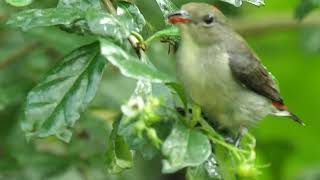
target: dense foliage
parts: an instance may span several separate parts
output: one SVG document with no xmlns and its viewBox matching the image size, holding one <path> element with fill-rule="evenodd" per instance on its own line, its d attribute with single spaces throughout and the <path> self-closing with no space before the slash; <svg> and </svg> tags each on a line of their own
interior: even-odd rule
<svg viewBox="0 0 320 180">
<path fill-rule="evenodd" d="M 162 158 L 162 173 L 169 174 L 186 168 L 186 176 L 189 180 L 212 179 L 255 179 L 260 173 L 260 169 L 268 166 L 257 162 L 255 149 L 256 143 L 254 137 L 248 133 L 242 139 L 240 149 L 226 142 L 224 137 L 216 131 L 200 114 L 199 110 L 192 107 L 182 88 L 175 78 L 174 74 L 161 68 L 164 64 L 154 65 L 148 54 L 152 49 L 151 44 L 158 41 L 165 43 L 167 46 L 160 45 L 163 49 L 169 47 L 171 54 L 177 47 L 180 39 L 178 28 L 168 25 L 155 32 L 134 1 L 84 0 L 59 0 L 56 7 L 50 4 L 45 8 L 27 8 L 12 15 L 7 21 L 7 25 L 25 31 L 42 26 L 44 30 L 31 31 L 29 46 L 16 56 L 20 57 L 36 48 L 44 48 L 37 56 L 47 60 L 39 63 L 39 58 L 33 59 L 30 63 L 18 66 L 16 71 L 30 67 L 30 74 L 21 74 L 8 69 L 5 77 L 1 75 L 8 83 L 1 86 L 0 109 L 7 110 L 8 114 L 16 108 L 15 103 L 23 99 L 25 91 L 33 87 L 28 93 L 24 106 L 19 114 L 21 122 L 21 128 L 29 141 L 36 142 L 34 147 L 24 149 L 25 153 L 20 153 L 21 167 L 32 163 L 36 164 L 17 174 L 8 167 L 8 174 L 0 174 L 1 176 L 19 179 L 24 176 L 33 179 L 50 176 L 56 178 L 66 169 L 72 178 L 78 176 L 76 169 L 80 169 L 80 175 L 91 179 L 102 178 L 106 175 L 87 170 L 87 167 L 99 166 L 110 174 L 118 174 L 127 169 L 141 167 L 133 161 L 141 156 L 146 160 Z M 319 2 L 315 0 L 302 1 L 296 12 L 297 18 L 302 19 L 308 13 L 319 6 Z M 47 42 L 55 42 L 58 48 L 70 50 L 56 63 L 57 52 L 34 40 L 32 36 L 43 38 Z M 170 0 L 155 0 L 162 13 L 164 17 L 177 8 Z M 13 6 L 25 6 L 31 4 L 33 0 L 5 0 Z M 19 149 L 24 148 L 23 137 L 19 141 L 13 140 L 7 145 Z M 33 149 L 41 150 L 34 156 L 33 163 L 26 159 Z M 224 0 L 238 7 L 242 4 L 242 0 Z M 13 161 L 16 155 L 13 151 L 6 155 L 6 161 Z M 245 0 L 257 6 L 265 4 L 260 0 Z M 0 67 L 4 67 L 11 63 L 11 59 L 0 62 Z M 187 112 L 192 108 L 193 113 L 178 113 L 177 107 Z M 105 161 L 98 155 L 105 151 Z M 110 91 L 114 96 L 109 98 L 105 91 Z M 54 163 L 46 164 L 46 159 L 52 159 Z M 125 82 L 120 87 L 115 85 L 119 81 Z M 95 131 L 89 138 L 88 129 Z M 71 144 L 65 144 L 53 138 L 54 137 Z M 44 170 L 36 174 L 33 169 L 40 169 Z M 44 29 L 48 26 L 54 26 L 60 28 Z M 155 56 L 164 56 L 165 50 Z M 43 72 L 47 67 L 51 67 L 49 72 Z M 38 73 L 47 75 L 38 78 Z M 134 83 L 134 90 L 128 87 Z M 72 137 L 80 140 L 72 142 Z M 46 35 L 52 31 L 52 37 Z M 90 117 L 89 121 L 82 117 Z M 20 133 L 18 129 L 12 133 Z M 65 179 L 69 174 L 63 174 Z M 76 158 L 80 153 L 80 160 Z M 165 23 L 165 17 L 161 20 Z M 111 133 L 107 136 L 109 129 Z M 91 119 L 96 119 L 93 123 Z"/>
</svg>

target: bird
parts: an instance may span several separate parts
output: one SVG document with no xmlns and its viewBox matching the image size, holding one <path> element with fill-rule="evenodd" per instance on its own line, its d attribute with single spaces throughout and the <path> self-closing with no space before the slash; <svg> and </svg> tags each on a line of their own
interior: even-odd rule
<svg viewBox="0 0 320 180">
<path fill-rule="evenodd" d="M 280 94 L 278 86 L 274 77 L 261 62 L 257 55 L 250 47 L 246 41 L 227 23 L 227 19 L 219 9 L 212 5 L 205 3 L 193 3 L 184 4 L 180 10 L 171 13 L 167 16 L 168 22 L 178 27 L 181 34 L 181 40 L 177 54 L 176 70 L 178 79 L 180 80 L 187 94 L 191 99 L 193 103 L 197 104 L 206 115 L 210 121 L 214 121 L 218 123 L 220 129 L 227 129 L 233 132 L 238 133 L 244 131 L 248 128 L 253 126 L 260 120 L 269 115 L 276 116 L 283 116 L 288 117 L 301 124 L 304 125 L 303 121 L 289 110 Z"/>
</svg>

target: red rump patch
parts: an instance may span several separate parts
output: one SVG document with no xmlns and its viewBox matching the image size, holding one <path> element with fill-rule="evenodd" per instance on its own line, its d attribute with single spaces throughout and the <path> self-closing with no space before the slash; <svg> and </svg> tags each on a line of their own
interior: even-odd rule
<svg viewBox="0 0 320 180">
<path fill-rule="evenodd" d="M 176 16 L 169 17 L 169 22 L 173 24 L 182 23 L 187 23 L 191 22 L 191 20 L 187 18 L 185 18 L 181 16 L 178 15 Z"/>
<path fill-rule="evenodd" d="M 288 109 L 287 105 L 286 107 L 282 102 L 273 101 L 272 104 L 273 106 L 282 111 L 287 111 Z"/>
</svg>

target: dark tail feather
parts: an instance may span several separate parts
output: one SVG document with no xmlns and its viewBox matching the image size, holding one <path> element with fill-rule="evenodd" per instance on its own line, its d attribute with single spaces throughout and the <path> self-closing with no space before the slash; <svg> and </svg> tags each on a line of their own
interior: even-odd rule
<svg viewBox="0 0 320 180">
<path fill-rule="evenodd" d="M 289 111 L 290 115 L 289 117 L 296 122 L 303 126 L 306 126 L 304 122 L 296 115 L 290 112 Z"/>
</svg>

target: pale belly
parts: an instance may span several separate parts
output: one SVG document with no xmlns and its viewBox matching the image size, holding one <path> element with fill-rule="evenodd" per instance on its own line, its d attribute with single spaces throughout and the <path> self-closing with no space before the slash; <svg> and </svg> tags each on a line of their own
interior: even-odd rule
<svg viewBox="0 0 320 180">
<path fill-rule="evenodd" d="M 210 49 L 210 53 L 205 49 L 196 49 L 192 52 L 184 51 L 184 47 L 181 47 L 177 64 L 178 77 L 183 84 L 187 93 L 195 103 L 201 106 L 204 112 L 208 115 L 210 119 L 218 121 L 221 127 L 231 128 L 235 129 L 254 125 L 254 122 L 261 119 L 271 113 L 273 109 L 268 99 L 253 92 L 244 87 L 234 79 L 234 78 L 229 67 L 228 57 L 226 53 L 221 53 L 221 50 L 217 46 L 215 50 Z M 211 59 L 208 61 L 203 59 L 206 58 Z M 216 53 L 212 53 L 212 51 L 216 51 Z"/>
</svg>

